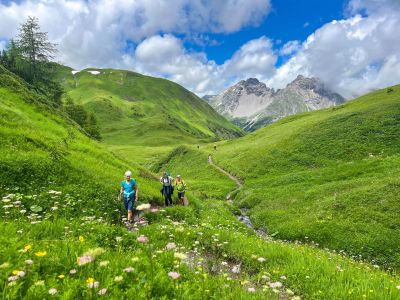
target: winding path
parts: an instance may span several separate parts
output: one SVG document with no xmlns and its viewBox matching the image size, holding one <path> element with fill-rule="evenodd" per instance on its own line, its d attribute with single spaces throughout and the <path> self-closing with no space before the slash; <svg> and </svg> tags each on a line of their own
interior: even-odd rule
<svg viewBox="0 0 400 300">
<path fill-rule="evenodd" d="M 237 192 L 243 188 L 243 184 L 241 180 L 235 176 L 228 172 L 223 169 L 214 163 L 212 159 L 212 155 L 208 155 L 208 163 L 216 169 L 228 177 L 233 181 L 236 183 L 237 187 L 226 195 L 226 200 L 231 203 L 232 203 L 231 195 Z M 247 215 L 245 209 L 240 209 L 241 215 L 237 217 L 243 223 L 254 231 L 256 234 L 265 239 L 268 238 L 268 234 L 266 229 L 256 229 Z"/>
<path fill-rule="evenodd" d="M 233 190 L 229 192 L 226 196 L 226 200 L 232 200 L 231 197 L 232 194 L 242 189 L 243 185 L 243 184 L 240 179 L 231 174 L 220 167 L 214 163 L 212 159 L 212 155 L 209 155 L 208 158 L 208 163 L 212 166 L 235 182 L 237 186 L 236 189 Z"/>
</svg>

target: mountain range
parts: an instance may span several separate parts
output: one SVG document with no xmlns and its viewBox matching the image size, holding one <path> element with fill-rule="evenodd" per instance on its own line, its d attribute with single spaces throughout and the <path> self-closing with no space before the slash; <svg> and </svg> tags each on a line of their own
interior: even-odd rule
<svg viewBox="0 0 400 300">
<path fill-rule="evenodd" d="M 241 81 L 215 96 L 209 95 L 204 96 L 203 99 L 216 109 L 220 113 L 247 131 L 252 131 L 290 115 L 325 108 L 341 104 L 346 100 L 340 95 L 330 90 L 322 81 L 317 78 L 309 78 L 299 75 L 295 80 L 288 84 L 285 88 L 276 90 L 268 87 L 256 78 L 251 78 Z"/>
</svg>

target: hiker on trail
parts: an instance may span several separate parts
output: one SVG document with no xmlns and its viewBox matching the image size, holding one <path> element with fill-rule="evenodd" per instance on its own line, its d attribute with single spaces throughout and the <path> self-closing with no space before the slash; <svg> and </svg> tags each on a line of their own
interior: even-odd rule
<svg viewBox="0 0 400 300">
<path fill-rule="evenodd" d="M 216 152 L 217 149 L 217 145 L 214 145 L 214 149 Z"/>
<path fill-rule="evenodd" d="M 161 192 L 164 197 L 165 201 L 165 206 L 173 205 L 172 204 L 173 184 L 173 178 L 166 172 L 164 172 L 162 177 L 160 179 L 161 184 L 162 182 L 162 187 Z"/>
<path fill-rule="evenodd" d="M 184 181 L 181 176 L 182 175 L 177 175 L 177 177 L 175 181 L 175 187 L 178 193 L 178 198 L 180 201 L 182 205 L 184 205 L 184 201 L 185 195 L 186 185 Z"/>
<path fill-rule="evenodd" d="M 120 194 L 122 195 L 123 194 L 124 205 L 125 209 L 129 212 L 127 217 L 129 223 L 133 223 L 133 218 L 134 202 L 138 200 L 138 189 L 136 180 L 131 178 L 132 174 L 129 170 L 125 172 L 125 178 L 126 179 L 121 182 Z"/>
</svg>

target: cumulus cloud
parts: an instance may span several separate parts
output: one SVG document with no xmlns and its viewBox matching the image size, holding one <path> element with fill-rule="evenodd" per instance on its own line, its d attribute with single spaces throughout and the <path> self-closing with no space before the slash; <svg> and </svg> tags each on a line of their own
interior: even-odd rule
<svg viewBox="0 0 400 300">
<path fill-rule="evenodd" d="M 74 0 L 61 0 L 57 1 L 39 0 L 24 0 L 19 2 L 0 3 L 0 38 L 10 38 L 15 36 L 17 28 L 29 15 L 37 16 L 43 29 L 48 32 L 51 39 L 59 43 L 60 53 L 60 60 L 76 67 L 84 67 L 92 65 L 100 66 L 115 66 L 120 62 L 128 40 L 138 43 L 144 39 L 162 32 L 180 33 L 184 34 L 209 32 L 228 33 L 239 30 L 245 26 L 256 25 L 265 17 L 269 10 L 270 4 L 269 0 L 237 0 L 233 1 L 207 0 L 161 0 L 157 1 L 147 0 L 100 0 L 96 1 Z"/>
<path fill-rule="evenodd" d="M 364 1 L 357 0 L 349 2 L 349 10 L 357 14 L 343 20 L 333 21 L 316 30 L 302 45 L 300 50 L 282 66 L 278 68 L 276 74 L 268 82 L 271 86 L 282 87 L 300 74 L 319 77 L 335 90 L 341 93 L 346 97 L 353 97 L 367 92 L 371 90 L 400 83 L 400 48 L 396 45 L 400 45 L 400 6 L 398 1 L 389 0 L 385 1 L 370 0 Z M 360 11 L 367 14 L 364 16 L 359 15 Z"/>
<path fill-rule="evenodd" d="M 223 66 L 224 70 L 223 72 L 227 77 L 236 78 L 256 77 L 263 79 L 272 75 L 275 71 L 275 66 L 277 58 L 272 48 L 272 44 L 271 40 L 265 37 L 260 37 L 262 38 L 252 40 L 243 45 L 232 57 L 232 58 L 226 61 Z"/>
<path fill-rule="evenodd" d="M 299 74 L 320 77 L 326 84 L 346 97 L 353 97 L 372 90 L 400 82 L 400 47 L 400 0 L 350 0 L 346 10 L 346 18 L 328 23 L 319 28 L 304 41 L 289 41 L 278 49 L 267 36 L 246 42 L 230 58 L 220 65 L 208 59 L 206 53 L 189 51 L 184 46 L 183 41 L 189 40 L 200 45 L 219 44 L 207 35 L 211 33 L 229 33 L 241 30 L 244 26 L 253 26 L 259 24 L 270 10 L 270 0 L 161 0 L 157 1 L 143 0 L 100 0 L 96 1 L 76 0 L 23 0 L 16 2 L 0 3 L 0 42 L 0 48 L 5 46 L 4 39 L 15 36 L 17 27 L 31 14 L 39 18 L 42 29 L 49 32 L 50 39 L 59 44 L 59 61 L 78 69 L 86 67 L 112 67 L 132 69 L 144 73 L 174 80 L 200 95 L 219 92 L 236 81 L 250 77 L 257 77 L 272 87 L 282 88 Z M 279 56 L 284 58 L 284 64 L 276 67 Z"/>
</svg>

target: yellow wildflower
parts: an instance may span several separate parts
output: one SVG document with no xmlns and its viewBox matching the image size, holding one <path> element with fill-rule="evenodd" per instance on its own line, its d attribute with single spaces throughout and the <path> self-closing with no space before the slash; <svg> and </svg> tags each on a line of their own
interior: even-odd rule
<svg viewBox="0 0 400 300">
<path fill-rule="evenodd" d="M 86 282 L 89 283 L 94 283 L 95 281 L 95 279 L 91 277 L 89 277 Z"/>
<path fill-rule="evenodd" d="M 13 270 L 12 273 L 13 275 L 17 275 L 19 272 L 19 270 Z"/>
<path fill-rule="evenodd" d="M 80 234 L 79 239 L 80 242 L 84 242 L 85 240 L 85 238 L 81 235 Z"/>
<path fill-rule="evenodd" d="M 28 244 L 24 246 L 24 252 L 28 252 L 32 249 L 32 245 Z"/>
<path fill-rule="evenodd" d="M 39 251 L 34 254 L 39 257 L 43 257 L 47 255 L 47 252 L 45 251 Z"/>
<path fill-rule="evenodd" d="M 60 279 L 64 279 L 65 277 L 65 275 L 63 274 L 61 274 L 57 277 Z"/>
</svg>

